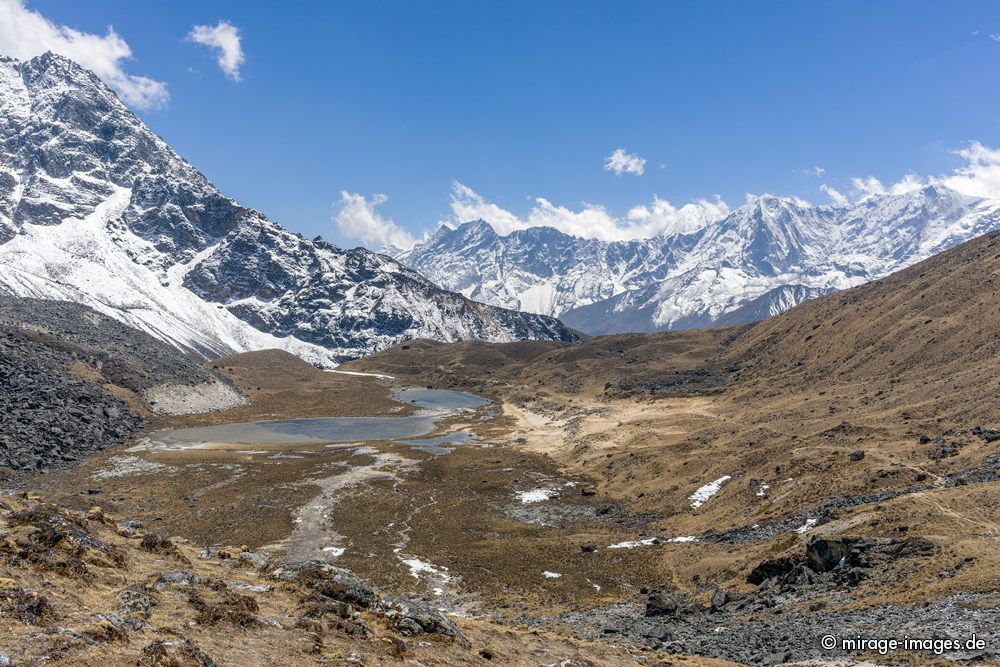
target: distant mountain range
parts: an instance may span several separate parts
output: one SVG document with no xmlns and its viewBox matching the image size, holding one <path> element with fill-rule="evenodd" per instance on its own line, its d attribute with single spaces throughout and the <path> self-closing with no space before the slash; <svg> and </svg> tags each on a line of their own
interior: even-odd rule
<svg viewBox="0 0 1000 667">
<path fill-rule="evenodd" d="M 268 347 L 284 348 L 318 365 L 330 366 L 418 336 L 446 341 L 475 339 L 498 342 L 537 338 L 571 340 L 576 336 L 554 318 L 478 303 L 443 289 L 388 257 L 361 249 L 343 250 L 319 239 L 307 240 L 228 198 L 149 129 L 94 74 L 66 58 L 49 53 L 24 62 L 0 56 L 0 293 L 80 302 L 186 350 L 205 357 Z"/>
<path fill-rule="evenodd" d="M 905 194 L 872 196 L 846 206 L 812 206 L 769 195 L 758 197 L 697 231 L 634 241 L 609 242 L 570 236 L 550 227 L 533 228 L 500 235 L 483 219 L 466 223 L 455 229 L 444 227 L 409 251 L 395 253 L 399 260 L 445 288 L 486 303 L 559 317 L 566 325 L 590 334 L 677 329 L 742 323 L 764 319 L 812 298 L 879 278 L 991 230 L 1000 229 L 1000 201 L 970 197 L 941 186 L 928 186 Z"/>
</svg>

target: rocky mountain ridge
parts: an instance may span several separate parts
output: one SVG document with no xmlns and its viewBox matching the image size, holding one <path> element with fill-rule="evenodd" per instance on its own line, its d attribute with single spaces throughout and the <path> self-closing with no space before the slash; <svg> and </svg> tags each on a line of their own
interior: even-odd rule
<svg viewBox="0 0 1000 667">
<path fill-rule="evenodd" d="M 931 185 L 905 194 L 873 196 L 846 206 L 814 206 L 770 195 L 761 196 L 697 231 L 634 241 L 609 242 L 573 237 L 551 228 L 535 228 L 499 235 L 482 219 L 452 229 L 445 227 L 411 250 L 397 254 L 400 260 L 445 287 L 486 302 L 560 317 L 571 327 L 593 334 L 719 326 L 759 320 L 786 310 L 805 300 L 874 280 L 977 236 L 1000 227 L 1000 201 L 966 196 L 942 186 Z"/>
<path fill-rule="evenodd" d="M 0 293 L 80 302 L 203 358 L 270 347 L 287 349 L 318 365 L 331 366 L 410 338 L 505 341 L 533 338 L 574 339 L 574 335 L 554 319 L 476 303 L 440 288 L 392 259 L 362 249 L 344 250 L 318 239 L 309 241 L 223 195 L 203 176 L 143 124 L 95 75 L 65 57 L 48 53 L 25 62 L 0 57 Z"/>
</svg>

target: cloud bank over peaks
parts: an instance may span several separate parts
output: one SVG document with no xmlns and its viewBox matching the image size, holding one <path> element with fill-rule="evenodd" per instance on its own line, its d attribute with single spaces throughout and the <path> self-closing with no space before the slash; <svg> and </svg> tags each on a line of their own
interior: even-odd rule
<svg viewBox="0 0 1000 667">
<path fill-rule="evenodd" d="M 393 246 L 400 249 L 407 249 L 413 246 L 416 240 L 410 233 L 400 227 L 390 218 L 380 215 L 376 209 L 389 200 L 385 194 L 375 194 L 370 197 L 341 190 L 334 221 L 342 235 L 349 238 L 359 241 L 371 249 L 379 250 L 387 246 Z"/>
<path fill-rule="evenodd" d="M 501 235 L 534 227 L 551 227 L 569 235 L 606 241 L 635 240 L 697 231 L 726 217 L 732 210 L 721 197 L 700 199 L 680 206 L 654 195 L 651 202 L 634 205 L 622 215 L 617 215 L 601 204 L 583 203 L 576 207 L 559 205 L 544 197 L 533 198 L 526 213 L 518 214 L 491 201 L 464 183 L 453 180 L 450 197 L 450 215 L 439 223 L 450 227 L 480 219 L 485 220 Z M 856 177 L 849 180 L 849 189 L 842 190 L 823 182 L 818 188 L 834 206 L 847 206 L 871 196 L 901 195 L 928 185 L 944 186 L 966 195 L 1000 200 L 1000 151 L 974 141 L 953 153 L 964 161 L 949 174 L 924 177 L 911 173 L 895 182 L 886 184 L 874 176 Z M 390 245 L 403 249 L 411 248 L 418 238 L 376 210 L 388 200 L 385 195 L 366 196 L 342 192 L 335 219 L 341 234 L 377 249 Z M 783 197 L 801 207 L 814 205 L 797 196 Z M 747 201 L 754 201 L 758 195 L 747 194 Z"/>
<path fill-rule="evenodd" d="M 655 195 L 651 203 L 633 206 L 623 217 L 616 216 L 600 205 L 584 203 L 580 208 L 575 209 L 555 204 L 542 197 L 535 198 L 529 212 L 520 216 L 489 201 L 465 184 L 455 181 L 452 186 L 451 201 L 452 218 L 447 223 L 456 224 L 481 219 L 490 223 L 499 234 L 506 234 L 521 229 L 543 226 L 552 227 L 570 235 L 607 241 L 631 240 L 669 234 L 695 231 L 726 216 L 730 208 L 718 196 L 713 200 L 702 199 L 679 207 Z"/>
<path fill-rule="evenodd" d="M 858 177 L 851 178 L 851 190 L 849 194 L 844 194 L 833 187 L 825 183 L 819 187 L 836 205 L 845 205 L 871 196 L 884 195 L 899 195 L 914 191 L 928 185 L 938 185 L 947 187 L 965 195 L 993 199 L 1000 199 L 1000 150 L 988 147 L 977 141 L 972 141 L 967 147 L 953 151 L 953 154 L 963 159 L 964 163 L 949 174 L 924 177 L 910 173 L 894 183 L 887 185 L 874 176 Z"/>
</svg>

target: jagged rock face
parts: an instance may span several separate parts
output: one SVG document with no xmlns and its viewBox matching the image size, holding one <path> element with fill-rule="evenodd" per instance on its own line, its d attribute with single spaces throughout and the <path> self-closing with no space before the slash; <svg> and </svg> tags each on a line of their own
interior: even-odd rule
<svg viewBox="0 0 1000 667">
<path fill-rule="evenodd" d="M 554 319 L 475 304 L 457 294 L 441 290 L 413 271 L 387 257 L 361 249 L 342 251 L 322 241 L 307 241 L 275 226 L 254 222 L 241 225 L 185 276 L 183 285 L 207 300 L 228 304 L 228 310 L 259 329 L 336 350 L 349 350 L 358 338 L 374 341 L 378 350 L 398 342 L 400 331 L 422 331 L 422 336 L 439 340 L 552 338 L 567 339 L 569 335 Z M 274 255 L 273 247 L 284 248 L 282 255 Z M 419 304 L 433 306 L 422 311 L 414 307 Z"/>
<path fill-rule="evenodd" d="M 25 224 L 58 225 L 68 218 L 84 218 L 114 192 L 114 186 L 131 189 L 130 203 L 122 212 L 121 223 L 175 260 L 187 257 L 208 245 L 213 239 L 230 231 L 247 212 L 223 196 L 198 172 L 141 123 L 96 76 L 67 59 L 49 53 L 24 63 L 0 57 L 0 89 L 5 93 L 0 104 L 0 123 L 5 181 L 12 186 L 1 190 L 7 226 L 14 233 Z"/>
<path fill-rule="evenodd" d="M 805 300 L 876 279 L 1000 226 L 1000 202 L 967 196 L 937 185 L 900 195 L 873 196 L 849 206 L 810 206 L 774 196 L 762 196 L 695 232 L 634 241 L 609 243 L 572 237 L 550 228 L 527 229 L 500 236 L 483 220 L 465 224 L 454 230 L 444 228 L 412 250 L 398 254 L 400 260 L 442 285 L 486 302 L 560 317 L 568 325 L 592 334 L 689 328 L 743 323 L 775 315 Z"/>
<path fill-rule="evenodd" d="M 624 242 L 611 242 L 573 237 L 553 228 L 541 227 L 516 231 L 506 236 L 499 236 L 487 222 L 479 220 L 465 224 L 454 230 L 443 227 L 430 239 L 411 250 L 398 254 L 398 259 L 438 283 L 479 301 L 550 315 L 569 311 L 573 308 L 603 301 L 625 290 L 643 286 L 652 277 L 663 277 L 695 240 L 695 235 L 679 235 L 668 239 L 654 239 Z"/>
<path fill-rule="evenodd" d="M 306 240 L 221 194 L 210 182 L 153 133 L 94 75 L 64 57 L 47 54 L 24 62 L 0 57 L 0 293 L 78 301 L 203 357 L 272 346 L 287 349 L 317 364 L 330 365 L 376 351 L 406 338 L 425 337 L 446 341 L 477 339 L 500 342 L 531 338 L 571 340 L 575 336 L 556 320 L 477 304 L 442 289 L 391 259 L 363 250 L 343 250 L 324 242 Z"/>
</svg>

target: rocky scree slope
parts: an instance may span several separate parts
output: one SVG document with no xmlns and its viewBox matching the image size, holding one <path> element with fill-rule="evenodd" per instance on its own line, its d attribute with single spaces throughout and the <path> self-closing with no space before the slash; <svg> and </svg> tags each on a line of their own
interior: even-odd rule
<svg viewBox="0 0 1000 667">
<path fill-rule="evenodd" d="M 804 301 L 879 278 L 1000 226 L 1000 201 L 966 196 L 942 186 L 928 186 L 905 194 L 873 196 L 847 206 L 812 206 L 767 194 L 698 229 L 650 239 L 611 242 L 573 237 L 551 228 L 533 228 L 500 235 L 481 219 L 453 229 L 445 227 L 409 251 L 396 254 L 400 260 L 446 288 L 489 303 L 560 317 L 567 325 L 593 335 L 634 331 L 640 332 L 738 324 L 765 319 Z"/>
<path fill-rule="evenodd" d="M 554 319 L 476 303 L 440 288 L 390 258 L 361 249 L 342 250 L 319 239 L 306 240 L 225 196 L 140 121 L 97 77 L 68 59 L 48 53 L 25 62 L 0 57 L 0 293 L 79 302 L 205 358 L 254 349 L 283 348 L 325 367 L 419 336 L 448 341 L 471 339 L 506 341 L 535 338 L 569 340 L 575 336 Z"/>
<path fill-rule="evenodd" d="M 229 381 L 204 368 L 169 345 L 77 303 L 0 297 L 0 470 L 39 470 L 56 463 L 74 461 L 88 453 L 129 440 L 144 420 L 157 412 L 198 411 L 227 408 L 243 403 L 243 397 Z"/>
</svg>

